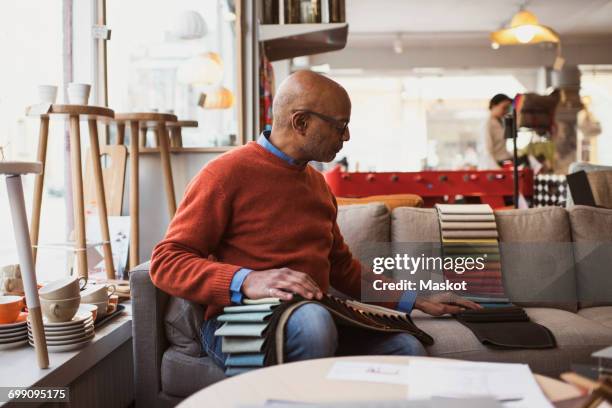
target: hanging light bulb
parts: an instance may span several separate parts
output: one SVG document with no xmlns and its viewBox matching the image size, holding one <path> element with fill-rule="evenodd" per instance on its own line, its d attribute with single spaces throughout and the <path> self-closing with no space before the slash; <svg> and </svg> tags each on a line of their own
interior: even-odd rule
<svg viewBox="0 0 612 408">
<path fill-rule="evenodd" d="M 515 35 L 519 42 L 526 44 L 530 42 L 535 36 L 537 32 L 537 27 L 530 25 L 523 25 L 515 28 Z"/>
</svg>

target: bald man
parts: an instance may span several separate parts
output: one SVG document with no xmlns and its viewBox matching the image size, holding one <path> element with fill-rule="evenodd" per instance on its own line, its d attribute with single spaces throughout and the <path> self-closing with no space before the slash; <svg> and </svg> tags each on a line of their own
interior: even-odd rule
<svg viewBox="0 0 612 408">
<path fill-rule="evenodd" d="M 351 103 L 347 93 L 340 85 L 325 77 L 308 71 L 300 71 L 289 76 L 279 87 L 273 106 L 273 129 L 261 135 L 258 140 L 224 154 L 207 164 L 191 182 L 164 239 L 154 249 L 151 265 L 151 276 L 155 285 L 166 292 L 204 305 L 206 309 L 202 335 L 203 348 L 220 367 L 224 367 L 225 357 L 221 350 L 221 341 L 213 333 L 222 324 L 215 319 L 225 306 L 242 303 L 243 298 L 257 299 L 274 296 L 289 301 L 296 293 L 308 299 L 319 298 L 331 287 L 357 299 L 361 294 L 361 265 L 352 256 L 336 224 L 337 204 L 322 175 L 308 165 L 309 161 L 330 162 L 350 138 L 349 126 Z M 292 361 L 333 356 L 338 354 L 425 355 L 425 350 L 417 339 L 408 334 L 385 334 L 362 332 L 336 326 L 329 312 L 320 305 L 308 304 L 297 309 L 287 322 L 285 343 L 286 361 Z M 477 308 L 475 304 L 461 299 L 449 304 L 433 299 L 416 298 L 414 293 L 407 292 L 400 301 L 390 305 L 408 313 L 414 307 L 435 315 L 458 312 L 464 308 Z"/>
</svg>

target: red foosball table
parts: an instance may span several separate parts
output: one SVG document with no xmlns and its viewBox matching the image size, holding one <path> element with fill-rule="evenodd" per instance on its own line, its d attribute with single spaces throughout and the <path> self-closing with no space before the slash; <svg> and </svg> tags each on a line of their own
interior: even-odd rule
<svg viewBox="0 0 612 408">
<path fill-rule="evenodd" d="M 488 204 L 493 208 L 505 207 L 505 199 L 513 197 L 513 169 L 486 170 L 429 171 L 411 172 L 343 172 L 340 165 L 323 174 L 333 193 L 338 197 L 364 197 L 374 195 L 399 194 L 415 194 L 422 197 L 426 207 L 431 207 L 437 203 L 453 203 L 458 195 L 464 197 L 465 201 L 471 203 L 478 202 Z M 519 192 L 528 199 L 533 198 L 534 184 L 533 173 L 531 169 L 524 169 L 519 171 Z"/>
</svg>

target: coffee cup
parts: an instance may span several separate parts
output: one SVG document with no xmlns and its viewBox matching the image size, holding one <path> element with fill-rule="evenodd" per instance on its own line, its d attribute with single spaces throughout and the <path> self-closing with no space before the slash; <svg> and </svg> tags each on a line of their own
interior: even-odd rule
<svg viewBox="0 0 612 408">
<path fill-rule="evenodd" d="M 109 304 L 116 306 L 117 306 L 119 302 L 119 298 L 118 295 L 112 294 L 114 295 L 109 296 Z"/>
<path fill-rule="evenodd" d="M 54 104 L 56 100 L 57 96 L 58 87 L 54 85 L 38 85 L 38 92 L 40 103 Z"/>
<path fill-rule="evenodd" d="M 94 321 L 97 319 L 98 307 L 98 305 L 81 303 L 80 307 L 79 305 L 79 310 L 84 310 L 82 311 L 90 312 Z"/>
<path fill-rule="evenodd" d="M 87 84 L 77 83 L 70 83 L 68 86 L 68 97 L 70 104 L 79 105 L 88 105 L 89 96 L 91 88 L 91 85 Z"/>
<path fill-rule="evenodd" d="M 91 302 L 86 304 L 91 305 L 92 305 L 97 307 L 97 318 L 100 318 L 105 316 L 106 315 L 109 308 L 109 304 L 108 300 L 104 300 L 106 301 L 96 302 Z"/>
<path fill-rule="evenodd" d="M 51 300 L 40 297 L 40 301 L 43 313 L 48 320 L 52 322 L 66 322 L 71 320 L 77 312 L 81 301 L 80 297 L 57 300 Z"/>
<path fill-rule="evenodd" d="M 6 324 L 15 322 L 24 306 L 23 298 L 20 296 L 0 296 L 0 324 Z"/>
<path fill-rule="evenodd" d="M 83 300 L 83 303 L 88 303 L 93 304 L 97 303 L 104 302 L 108 303 L 109 299 L 115 292 L 115 285 L 98 284 L 89 286 L 88 288 L 81 292 L 81 296 Z"/>
<path fill-rule="evenodd" d="M 70 277 L 51 282 L 42 287 L 39 291 L 39 297 L 48 300 L 61 300 L 75 298 L 80 296 L 80 290 L 86 285 L 86 278 L 82 277 L 78 278 L 74 277 Z"/>
<path fill-rule="evenodd" d="M 16 264 L 17 265 L 9 265 L 0 267 L 0 293 L 22 295 L 24 291 L 23 285 L 23 281 L 21 277 L 20 267 Z"/>
</svg>

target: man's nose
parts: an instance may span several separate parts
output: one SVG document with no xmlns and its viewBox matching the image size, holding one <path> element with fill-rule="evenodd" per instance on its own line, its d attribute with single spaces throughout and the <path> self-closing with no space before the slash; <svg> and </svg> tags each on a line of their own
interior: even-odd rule
<svg viewBox="0 0 612 408">
<path fill-rule="evenodd" d="M 345 142 L 349 141 L 350 139 L 350 131 L 348 127 L 347 127 L 345 131 L 342 136 L 342 141 Z"/>
</svg>

